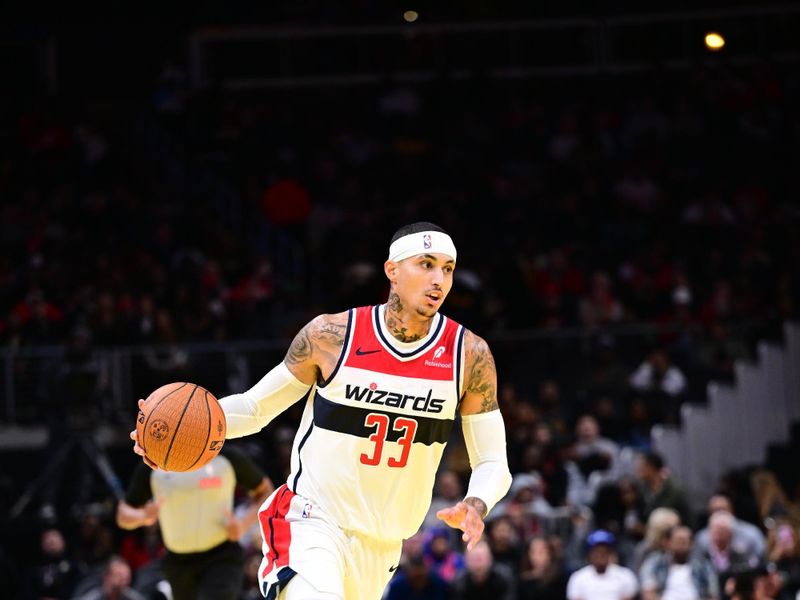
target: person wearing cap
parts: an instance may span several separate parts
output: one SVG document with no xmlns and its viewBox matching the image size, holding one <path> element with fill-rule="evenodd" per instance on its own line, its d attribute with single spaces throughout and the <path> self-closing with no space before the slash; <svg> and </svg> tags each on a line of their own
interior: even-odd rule
<svg viewBox="0 0 800 600">
<path fill-rule="evenodd" d="M 441 227 L 423 221 L 400 228 L 392 238 L 383 268 L 390 287 L 387 303 L 317 316 L 297 333 L 282 363 L 269 372 L 251 390 L 220 399 L 227 421 L 227 438 L 236 438 L 256 433 L 291 405 L 302 400 L 306 405 L 293 445 L 290 476 L 263 505 L 260 515 L 264 557 L 258 574 L 261 591 L 268 598 L 286 600 L 378 600 L 397 567 L 403 539 L 413 536 L 423 522 L 430 504 L 436 473 L 454 422 L 459 415 L 472 470 L 466 496 L 436 514 L 446 525 L 463 531 L 462 539 L 471 550 L 483 534 L 485 517 L 512 484 L 506 454 L 505 426 L 498 406 L 495 363 L 486 341 L 439 312 L 452 286 L 457 257 L 454 241 Z M 133 449 L 151 464 L 138 442 Z"/>
<path fill-rule="evenodd" d="M 613 549 L 615 545 L 615 538 L 610 532 L 603 530 L 596 530 L 587 537 L 586 544 L 588 551 L 589 564 L 573 573 L 568 580 L 567 589 L 567 600 L 631 600 L 636 597 L 638 590 L 638 581 L 633 571 L 612 562 Z"/>
</svg>

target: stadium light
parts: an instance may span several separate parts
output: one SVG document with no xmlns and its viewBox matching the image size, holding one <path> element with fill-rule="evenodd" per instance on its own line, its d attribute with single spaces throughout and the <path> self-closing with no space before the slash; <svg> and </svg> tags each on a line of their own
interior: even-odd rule
<svg viewBox="0 0 800 600">
<path fill-rule="evenodd" d="M 708 49 L 712 51 L 718 51 L 722 49 L 725 45 L 725 41 L 724 37 L 720 34 L 716 32 L 708 32 L 705 36 L 705 44 Z"/>
</svg>

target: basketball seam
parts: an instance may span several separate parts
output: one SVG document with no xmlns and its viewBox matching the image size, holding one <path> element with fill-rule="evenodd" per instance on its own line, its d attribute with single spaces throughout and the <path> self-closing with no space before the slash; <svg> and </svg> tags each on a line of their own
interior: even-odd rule
<svg viewBox="0 0 800 600">
<path fill-rule="evenodd" d="M 191 470 L 204 454 L 210 437 L 211 423 L 212 418 L 208 399 L 208 391 L 204 389 L 204 397 L 206 402 L 206 406 L 208 415 L 208 423 L 207 436 L 201 451 L 195 461 L 186 469 L 187 471 Z"/>
<path fill-rule="evenodd" d="M 140 440 L 140 444 L 145 452 L 147 452 L 146 447 L 147 427 L 151 418 L 155 411 L 162 402 L 168 397 L 174 393 L 178 391 L 184 387 L 189 384 L 187 382 L 183 382 L 179 387 L 165 394 L 149 412 L 146 420 L 143 426 L 142 430 L 144 439 Z"/>
<path fill-rule="evenodd" d="M 164 470 L 167 470 L 169 456 L 181 424 L 189 405 L 192 399 L 194 394 L 199 386 L 196 384 L 194 389 L 190 395 L 185 405 L 181 415 L 178 422 L 175 427 L 175 429 L 166 454 L 164 460 Z"/>
</svg>

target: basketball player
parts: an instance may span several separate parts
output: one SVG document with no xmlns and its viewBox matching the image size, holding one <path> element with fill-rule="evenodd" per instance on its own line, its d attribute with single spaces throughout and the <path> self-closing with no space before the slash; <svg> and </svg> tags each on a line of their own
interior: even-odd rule
<svg viewBox="0 0 800 600">
<path fill-rule="evenodd" d="M 269 600 L 377 600 L 397 567 L 403 541 L 419 529 L 430 504 L 435 475 L 454 421 L 459 412 L 472 470 L 466 498 L 436 515 L 451 527 L 461 529 L 469 550 L 476 545 L 484 529 L 483 519 L 510 486 L 504 424 L 497 404 L 495 363 L 485 341 L 438 312 L 452 286 L 457 254 L 453 241 L 444 230 L 430 223 L 417 223 L 403 227 L 393 235 L 384 269 L 391 286 L 387 304 L 316 317 L 296 335 L 283 361 L 247 392 L 222 398 L 229 439 L 256 433 L 294 402 L 304 400 L 305 410 L 293 446 L 292 471 L 286 483 L 272 494 L 260 511 L 264 555 L 259 574 L 262 592 Z M 138 443 L 133 448 L 152 466 Z"/>
<path fill-rule="evenodd" d="M 245 559 L 243 550 L 238 541 L 245 531 L 256 522 L 258 509 L 275 487 L 248 455 L 226 444 L 217 456 L 199 470 L 186 472 L 151 471 L 142 464 L 134 471 L 124 499 L 118 503 L 116 518 L 119 527 L 129 530 L 158 522 L 167 552 L 162 563 L 162 569 L 171 588 L 173 600 L 236 600 L 241 593 Z M 247 510 L 239 517 L 233 516 L 234 492 L 238 484 L 249 494 Z"/>
</svg>

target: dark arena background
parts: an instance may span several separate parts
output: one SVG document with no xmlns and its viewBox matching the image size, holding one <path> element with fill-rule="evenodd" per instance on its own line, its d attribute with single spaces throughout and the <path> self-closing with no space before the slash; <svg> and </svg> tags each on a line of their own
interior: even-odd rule
<svg viewBox="0 0 800 600">
<path fill-rule="evenodd" d="M 330 2 L 302 1 L 175 4 L 147 17 L 116 3 L 87 15 L 37 14 L 36 7 L 0 23 L 0 471 L 0 598 L 80 598 L 103 584 L 106 561 L 119 554 L 131 569 L 130 587 L 151 600 L 171 598 L 158 566 L 164 551 L 157 525 L 128 532 L 115 526 L 115 509 L 139 458 L 130 450 L 138 400 L 169 381 L 193 381 L 222 396 L 247 389 L 282 359 L 294 334 L 313 316 L 386 301 L 388 289 L 382 267 L 393 231 L 412 221 L 432 221 L 447 229 L 459 249 L 454 287 L 441 311 L 488 340 L 497 361 L 499 405 L 506 421 L 512 489 L 488 517 L 489 567 L 464 556 L 464 546 L 432 516 L 407 544 L 388 598 L 471 598 L 487 569 L 497 598 L 564 598 L 567 578 L 587 562 L 585 536 L 599 527 L 615 534 L 615 558 L 645 582 L 644 557 L 665 550 L 664 532 L 680 521 L 695 533 L 693 556 L 707 555 L 722 585 L 718 598 L 797 598 L 800 580 L 800 3 L 722 2 Z M 286 479 L 301 402 L 253 437 L 226 442 L 247 452 L 278 485 Z M 433 501 L 434 510 L 463 497 L 470 467 L 457 429 L 444 457 Z M 257 528 L 242 539 L 248 558 L 241 600 L 261 597 L 254 576 L 262 552 Z M 708 519 L 721 505 L 735 515 L 732 549 L 719 548 Z M 542 579 L 534 549 L 542 539 L 551 560 Z M 736 544 L 740 528 L 751 544 Z"/>
</svg>

